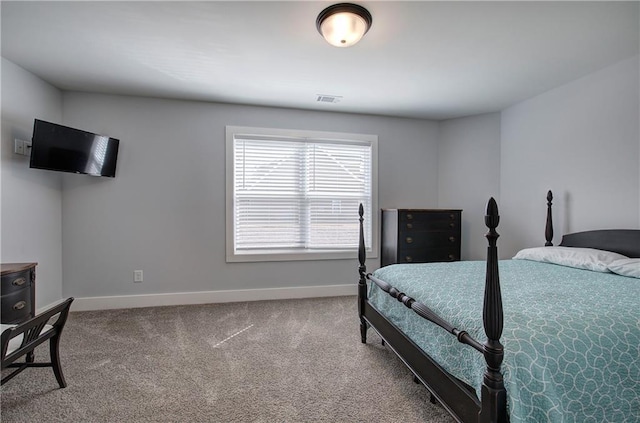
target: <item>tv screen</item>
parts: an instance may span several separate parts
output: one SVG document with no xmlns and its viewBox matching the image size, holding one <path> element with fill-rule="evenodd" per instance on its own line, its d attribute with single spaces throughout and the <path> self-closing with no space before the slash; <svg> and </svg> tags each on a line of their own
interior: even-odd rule
<svg viewBox="0 0 640 423">
<path fill-rule="evenodd" d="M 115 177 L 117 154 L 120 140 L 112 138 L 48 122 L 35 119 L 31 150 L 30 167 L 34 168 L 99 176 Z"/>
</svg>

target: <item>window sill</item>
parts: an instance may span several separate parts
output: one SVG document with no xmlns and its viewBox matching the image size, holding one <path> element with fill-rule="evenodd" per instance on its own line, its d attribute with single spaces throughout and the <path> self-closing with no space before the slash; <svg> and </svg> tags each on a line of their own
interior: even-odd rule
<svg viewBox="0 0 640 423">
<path fill-rule="evenodd" d="M 341 250 L 332 250 L 320 252 L 305 252 L 286 250 L 271 250 L 259 253 L 254 252 L 240 253 L 227 253 L 226 263 L 241 262 L 268 262 L 291 261 L 306 261 L 327 260 L 358 259 L 358 252 L 354 250 L 345 251 Z M 367 259 L 372 258 L 377 258 L 378 254 L 373 252 L 373 250 L 367 249 Z"/>
</svg>

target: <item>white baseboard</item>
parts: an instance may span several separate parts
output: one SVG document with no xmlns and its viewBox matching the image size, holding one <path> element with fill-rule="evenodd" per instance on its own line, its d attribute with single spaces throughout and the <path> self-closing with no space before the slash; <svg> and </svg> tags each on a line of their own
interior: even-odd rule
<svg viewBox="0 0 640 423">
<path fill-rule="evenodd" d="M 71 306 L 71 311 L 83 311 L 161 306 L 217 303 L 304 298 L 357 295 L 357 283 L 345 285 L 279 288 L 210 291 L 154 294 L 93 297 L 76 297 Z"/>
</svg>

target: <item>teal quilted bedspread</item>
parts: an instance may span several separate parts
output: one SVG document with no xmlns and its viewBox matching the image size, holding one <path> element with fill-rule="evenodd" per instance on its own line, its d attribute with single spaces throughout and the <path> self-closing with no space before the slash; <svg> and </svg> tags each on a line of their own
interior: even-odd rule
<svg viewBox="0 0 640 423">
<path fill-rule="evenodd" d="M 506 260 L 499 263 L 504 313 L 504 329 L 502 338 L 505 354 L 502 368 L 508 395 L 508 409 L 512 422 L 640 422 L 640 279 L 524 260 Z M 467 262 L 392 265 L 376 270 L 374 275 L 423 303 L 459 329 L 465 330 L 482 344 L 486 339 L 482 323 L 482 307 L 486 262 Z M 462 344 L 444 330 L 418 316 L 370 282 L 369 297 L 371 303 L 449 372 L 480 391 L 485 364 L 483 356 L 472 348 Z"/>
</svg>

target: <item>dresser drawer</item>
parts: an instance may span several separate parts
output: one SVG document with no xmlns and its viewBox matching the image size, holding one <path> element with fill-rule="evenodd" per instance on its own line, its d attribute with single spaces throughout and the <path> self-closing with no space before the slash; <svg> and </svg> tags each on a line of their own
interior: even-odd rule
<svg viewBox="0 0 640 423">
<path fill-rule="evenodd" d="M 439 212 L 403 211 L 398 214 L 399 219 L 398 232 L 415 231 L 431 231 L 454 230 L 460 229 L 461 218 L 461 214 L 456 212 Z"/>
<path fill-rule="evenodd" d="M 446 231 L 455 230 L 460 227 L 460 223 L 456 220 L 451 221 L 410 221 L 400 222 L 398 230 L 402 233 L 417 231 Z"/>
<path fill-rule="evenodd" d="M 31 292 L 29 287 L 27 287 L 6 295 L 2 295 L 2 307 L 0 319 L 2 323 L 11 324 L 20 322 L 29 318 L 33 307 L 31 300 Z"/>
<path fill-rule="evenodd" d="M 459 248 L 426 248 L 422 249 L 403 249 L 398 252 L 397 263 L 414 263 L 437 262 L 456 261 L 460 260 L 459 252 Z"/>
<path fill-rule="evenodd" d="M 398 242 L 400 249 L 411 248 L 439 248 L 451 246 L 453 248 L 459 248 L 460 240 L 458 232 L 452 231 L 444 231 L 442 232 L 420 232 L 410 233 L 406 232 L 400 234 Z"/>
<path fill-rule="evenodd" d="M 453 211 L 449 212 L 435 212 L 415 211 L 408 210 L 398 212 L 399 222 L 440 222 L 445 223 L 455 221 L 459 221 L 461 214 L 458 212 Z"/>
</svg>

